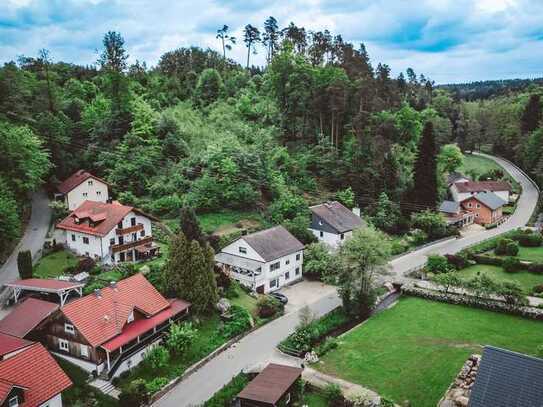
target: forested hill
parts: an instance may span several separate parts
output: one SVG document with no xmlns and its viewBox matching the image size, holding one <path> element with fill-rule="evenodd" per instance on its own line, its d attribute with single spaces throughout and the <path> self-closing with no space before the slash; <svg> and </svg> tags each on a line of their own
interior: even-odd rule
<svg viewBox="0 0 543 407">
<path fill-rule="evenodd" d="M 543 78 L 536 78 L 534 79 L 514 79 L 500 80 L 478 81 L 466 83 L 437 85 L 436 88 L 449 91 L 458 99 L 473 101 L 473 100 L 486 99 L 493 97 L 523 90 L 530 86 L 543 85 Z"/>
</svg>

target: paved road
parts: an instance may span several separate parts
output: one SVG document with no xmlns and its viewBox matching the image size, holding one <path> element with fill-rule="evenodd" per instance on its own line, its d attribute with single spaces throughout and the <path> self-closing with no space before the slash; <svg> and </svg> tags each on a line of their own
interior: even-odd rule
<svg viewBox="0 0 543 407">
<path fill-rule="evenodd" d="M 276 345 L 284 338 L 293 332 L 298 323 L 299 308 L 248 335 L 239 342 L 209 362 L 199 370 L 178 385 L 153 405 L 161 407 L 186 407 L 198 405 L 206 401 L 243 369 L 273 359 Z M 423 265 L 426 261 L 426 255 L 433 253 L 453 253 L 473 244 L 515 228 L 523 226 L 527 224 L 536 205 L 538 197 L 538 191 L 530 181 L 518 168 L 499 158 L 489 157 L 493 159 L 505 168 L 508 173 L 522 185 L 523 191 L 518 203 L 516 211 L 507 222 L 497 228 L 459 239 L 455 239 L 435 244 L 395 259 L 391 263 L 391 271 L 397 276 L 402 276 L 411 268 Z M 322 315 L 338 306 L 340 301 L 337 295 L 332 293 L 325 293 L 323 297 L 314 301 L 310 306 L 315 313 Z"/>
<path fill-rule="evenodd" d="M 8 259 L 0 269 L 0 291 L 3 284 L 18 278 L 17 259 L 18 252 L 22 250 L 31 250 L 33 257 L 42 247 L 49 227 L 51 216 L 51 210 L 48 205 L 49 201 L 45 192 L 41 190 L 36 192 L 32 196 L 32 208 L 31 217 L 23 236 L 21 240 Z"/>
</svg>

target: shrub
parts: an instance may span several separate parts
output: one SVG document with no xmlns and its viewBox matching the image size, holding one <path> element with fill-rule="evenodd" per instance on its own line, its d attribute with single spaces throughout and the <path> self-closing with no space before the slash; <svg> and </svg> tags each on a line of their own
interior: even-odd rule
<svg viewBox="0 0 543 407">
<path fill-rule="evenodd" d="M 410 246 L 409 242 L 405 239 L 393 239 L 391 243 L 391 254 L 394 255 L 398 255 L 404 253 L 409 250 Z"/>
<path fill-rule="evenodd" d="M 430 239 L 437 239 L 443 237 L 447 235 L 447 225 L 444 217 L 439 213 L 429 210 L 424 211 L 413 214 L 411 218 L 413 228 L 419 229 L 423 231 L 427 234 Z"/>
<path fill-rule="evenodd" d="M 90 274 L 91 270 L 96 266 L 96 262 L 91 258 L 86 256 L 79 259 L 76 269 L 76 273 L 80 273 L 85 272 Z"/>
<path fill-rule="evenodd" d="M 339 402 L 343 401 L 343 395 L 340 386 L 334 383 L 329 383 L 323 390 L 324 396 L 327 401 L 329 406 L 332 405 L 332 406 Z"/>
<path fill-rule="evenodd" d="M 126 407 L 140 406 L 146 404 L 149 400 L 149 396 L 146 383 L 144 379 L 139 378 L 130 382 L 126 388 L 123 388 L 119 397 L 119 402 L 121 406 Z"/>
<path fill-rule="evenodd" d="M 519 251 L 519 244 L 516 242 L 512 241 L 508 243 L 506 247 L 506 254 L 509 256 L 517 256 Z"/>
<path fill-rule="evenodd" d="M 448 259 L 447 260 L 455 269 L 460 270 L 467 267 L 469 263 L 468 257 L 466 253 L 459 253 L 457 254 L 447 254 L 444 256 Z"/>
<path fill-rule="evenodd" d="M 304 276 L 323 281 L 330 274 L 333 269 L 333 257 L 328 248 L 323 242 L 309 244 L 304 251 Z"/>
<path fill-rule="evenodd" d="M 315 350 L 318 356 L 321 357 L 327 353 L 329 351 L 334 349 L 338 347 L 338 342 L 337 338 L 333 337 L 326 337 L 326 338 L 323 343 L 320 344 Z"/>
<path fill-rule="evenodd" d="M 438 255 L 428 255 L 428 260 L 425 268 L 427 272 L 436 274 L 445 273 L 452 271 L 452 267 L 449 263 L 446 257 Z"/>
<path fill-rule="evenodd" d="M 241 334 L 251 328 L 252 323 L 252 319 L 249 313 L 245 308 L 235 305 L 231 306 L 229 313 L 230 315 L 230 320 L 225 323 L 221 329 L 221 333 L 228 338 L 232 338 L 236 336 Z"/>
<path fill-rule="evenodd" d="M 444 288 L 446 294 L 452 287 L 462 287 L 462 280 L 453 272 L 439 274 L 432 279 L 433 282 Z"/>
<path fill-rule="evenodd" d="M 182 201 L 176 193 L 171 195 L 167 195 L 160 198 L 154 200 L 151 204 L 151 208 L 150 208 L 152 212 L 158 215 L 163 215 L 176 214 L 182 206 Z"/>
<path fill-rule="evenodd" d="M 513 257 L 507 257 L 503 262 L 503 267 L 505 271 L 511 273 L 519 271 L 521 267 L 521 264 L 519 260 Z"/>
<path fill-rule="evenodd" d="M 528 271 L 535 273 L 543 273 L 543 263 L 532 263 L 528 265 Z"/>
<path fill-rule="evenodd" d="M 261 318 L 269 318 L 274 316 L 282 310 L 282 305 L 276 298 L 269 296 L 263 296 L 259 298 L 257 303 L 258 315 Z"/>
<path fill-rule="evenodd" d="M 473 259 L 476 263 L 481 264 L 500 266 L 502 266 L 504 262 L 505 261 L 501 258 L 493 256 L 485 255 L 472 255 Z"/>
<path fill-rule="evenodd" d="M 238 298 L 240 295 L 239 290 L 241 290 L 240 285 L 236 280 L 232 280 L 231 282 L 225 290 L 225 297 L 229 299 Z"/>
<path fill-rule="evenodd" d="M 233 378 L 231 382 L 223 387 L 223 388 L 213 395 L 213 397 L 204 403 L 203 407 L 227 407 L 231 406 L 233 400 L 249 382 L 249 376 L 244 373 L 241 373 Z"/>
<path fill-rule="evenodd" d="M 193 342 L 197 334 L 197 330 L 193 328 L 191 322 L 187 322 L 180 324 L 172 324 L 170 327 L 169 333 L 166 340 L 166 345 L 171 353 L 175 355 L 179 355 L 186 351 L 190 346 Z"/>
<path fill-rule="evenodd" d="M 415 229 L 411 231 L 410 236 L 412 243 L 417 246 L 425 243 L 428 239 L 428 234 L 423 231 L 419 229 Z"/>
<path fill-rule="evenodd" d="M 513 243 L 513 240 L 506 238 L 499 238 L 497 242 L 494 252 L 497 255 L 503 255 L 507 254 L 507 248 L 510 243 Z"/>
<path fill-rule="evenodd" d="M 19 274 L 21 279 L 25 279 L 32 278 L 33 274 L 32 257 L 30 250 L 26 250 L 24 251 L 20 251 L 17 256 L 17 262 Z"/>
<path fill-rule="evenodd" d="M 502 296 L 507 304 L 515 305 L 520 304 L 525 305 L 523 304 L 527 302 L 523 293 L 522 287 L 516 282 L 505 281 L 498 286 L 497 293 L 498 295 Z"/>
<path fill-rule="evenodd" d="M 170 354 L 166 348 L 162 346 L 157 346 L 154 348 L 145 355 L 145 362 L 153 369 L 157 370 L 163 368 L 167 366 L 170 358 Z"/>
<path fill-rule="evenodd" d="M 541 234 L 536 232 L 532 232 L 531 230 L 526 230 L 524 231 L 518 230 L 512 235 L 512 239 L 518 241 L 521 246 L 526 247 L 540 247 L 543 243 L 543 238 Z"/>
<path fill-rule="evenodd" d="M 150 381 L 150 382 L 146 383 L 146 388 L 149 394 L 153 394 L 157 392 L 167 385 L 169 381 L 167 378 L 163 377 L 157 377 Z"/>
<path fill-rule="evenodd" d="M 532 289 L 533 293 L 540 294 L 538 293 L 543 293 L 543 284 L 539 284 L 539 285 L 534 286 L 533 291 Z"/>
</svg>

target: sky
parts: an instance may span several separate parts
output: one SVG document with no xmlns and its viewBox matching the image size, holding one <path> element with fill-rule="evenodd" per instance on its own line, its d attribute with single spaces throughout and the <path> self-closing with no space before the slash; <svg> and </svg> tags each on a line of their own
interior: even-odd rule
<svg viewBox="0 0 543 407">
<path fill-rule="evenodd" d="M 395 75 L 409 67 L 438 83 L 454 83 L 481 80 L 543 77 L 543 0 L 380 0 L 259 0 L 0 0 L 0 63 L 16 60 L 19 55 L 35 56 L 42 47 L 48 49 L 53 60 L 84 64 L 95 63 L 104 33 L 110 30 L 122 32 L 131 61 L 140 60 L 153 67 L 163 53 L 179 47 L 192 45 L 219 50 L 219 41 L 215 38 L 217 29 L 226 23 L 239 41 L 228 55 L 242 64 L 246 60 L 246 48 L 241 40 L 243 27 L 248 23 L 261 28 L 267 16 L 274 16 L 282 28 L 292 22 L 309 30 L 329 30 L 334 34 L 341 34 L 345 41 L 365 44 L 374 65 L 380 62 L 388 64 Z M 258 54 L 252 57 L 255 64 L 264 64 L 264 50 L 260 48 Z"/>
</svg>

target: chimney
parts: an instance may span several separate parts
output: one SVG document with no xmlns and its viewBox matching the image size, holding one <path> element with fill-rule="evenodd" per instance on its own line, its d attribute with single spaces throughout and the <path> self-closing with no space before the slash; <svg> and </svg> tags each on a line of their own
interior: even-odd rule
<svg viewBox="0 0 543 407">
<path fill-rule="evenodd" d="M 100 289 L 96 289 L 95 288 L 94 293 L 97 298 L 101 298 L 102 297 L 101 292 L 101 290 Z"/>
<path fill-rule="evenodd" d="M 361 212 L 360 209 L 361 208 L 355 207 L 352 210 L 352 211 L 356 216 L 360 217 Z"/>
<path fill-rule="evenodd" d="M 116 291 L 117 291 L 117 282 L 113 281 L 110 282 L 110 287 Z"/>
</svg>

